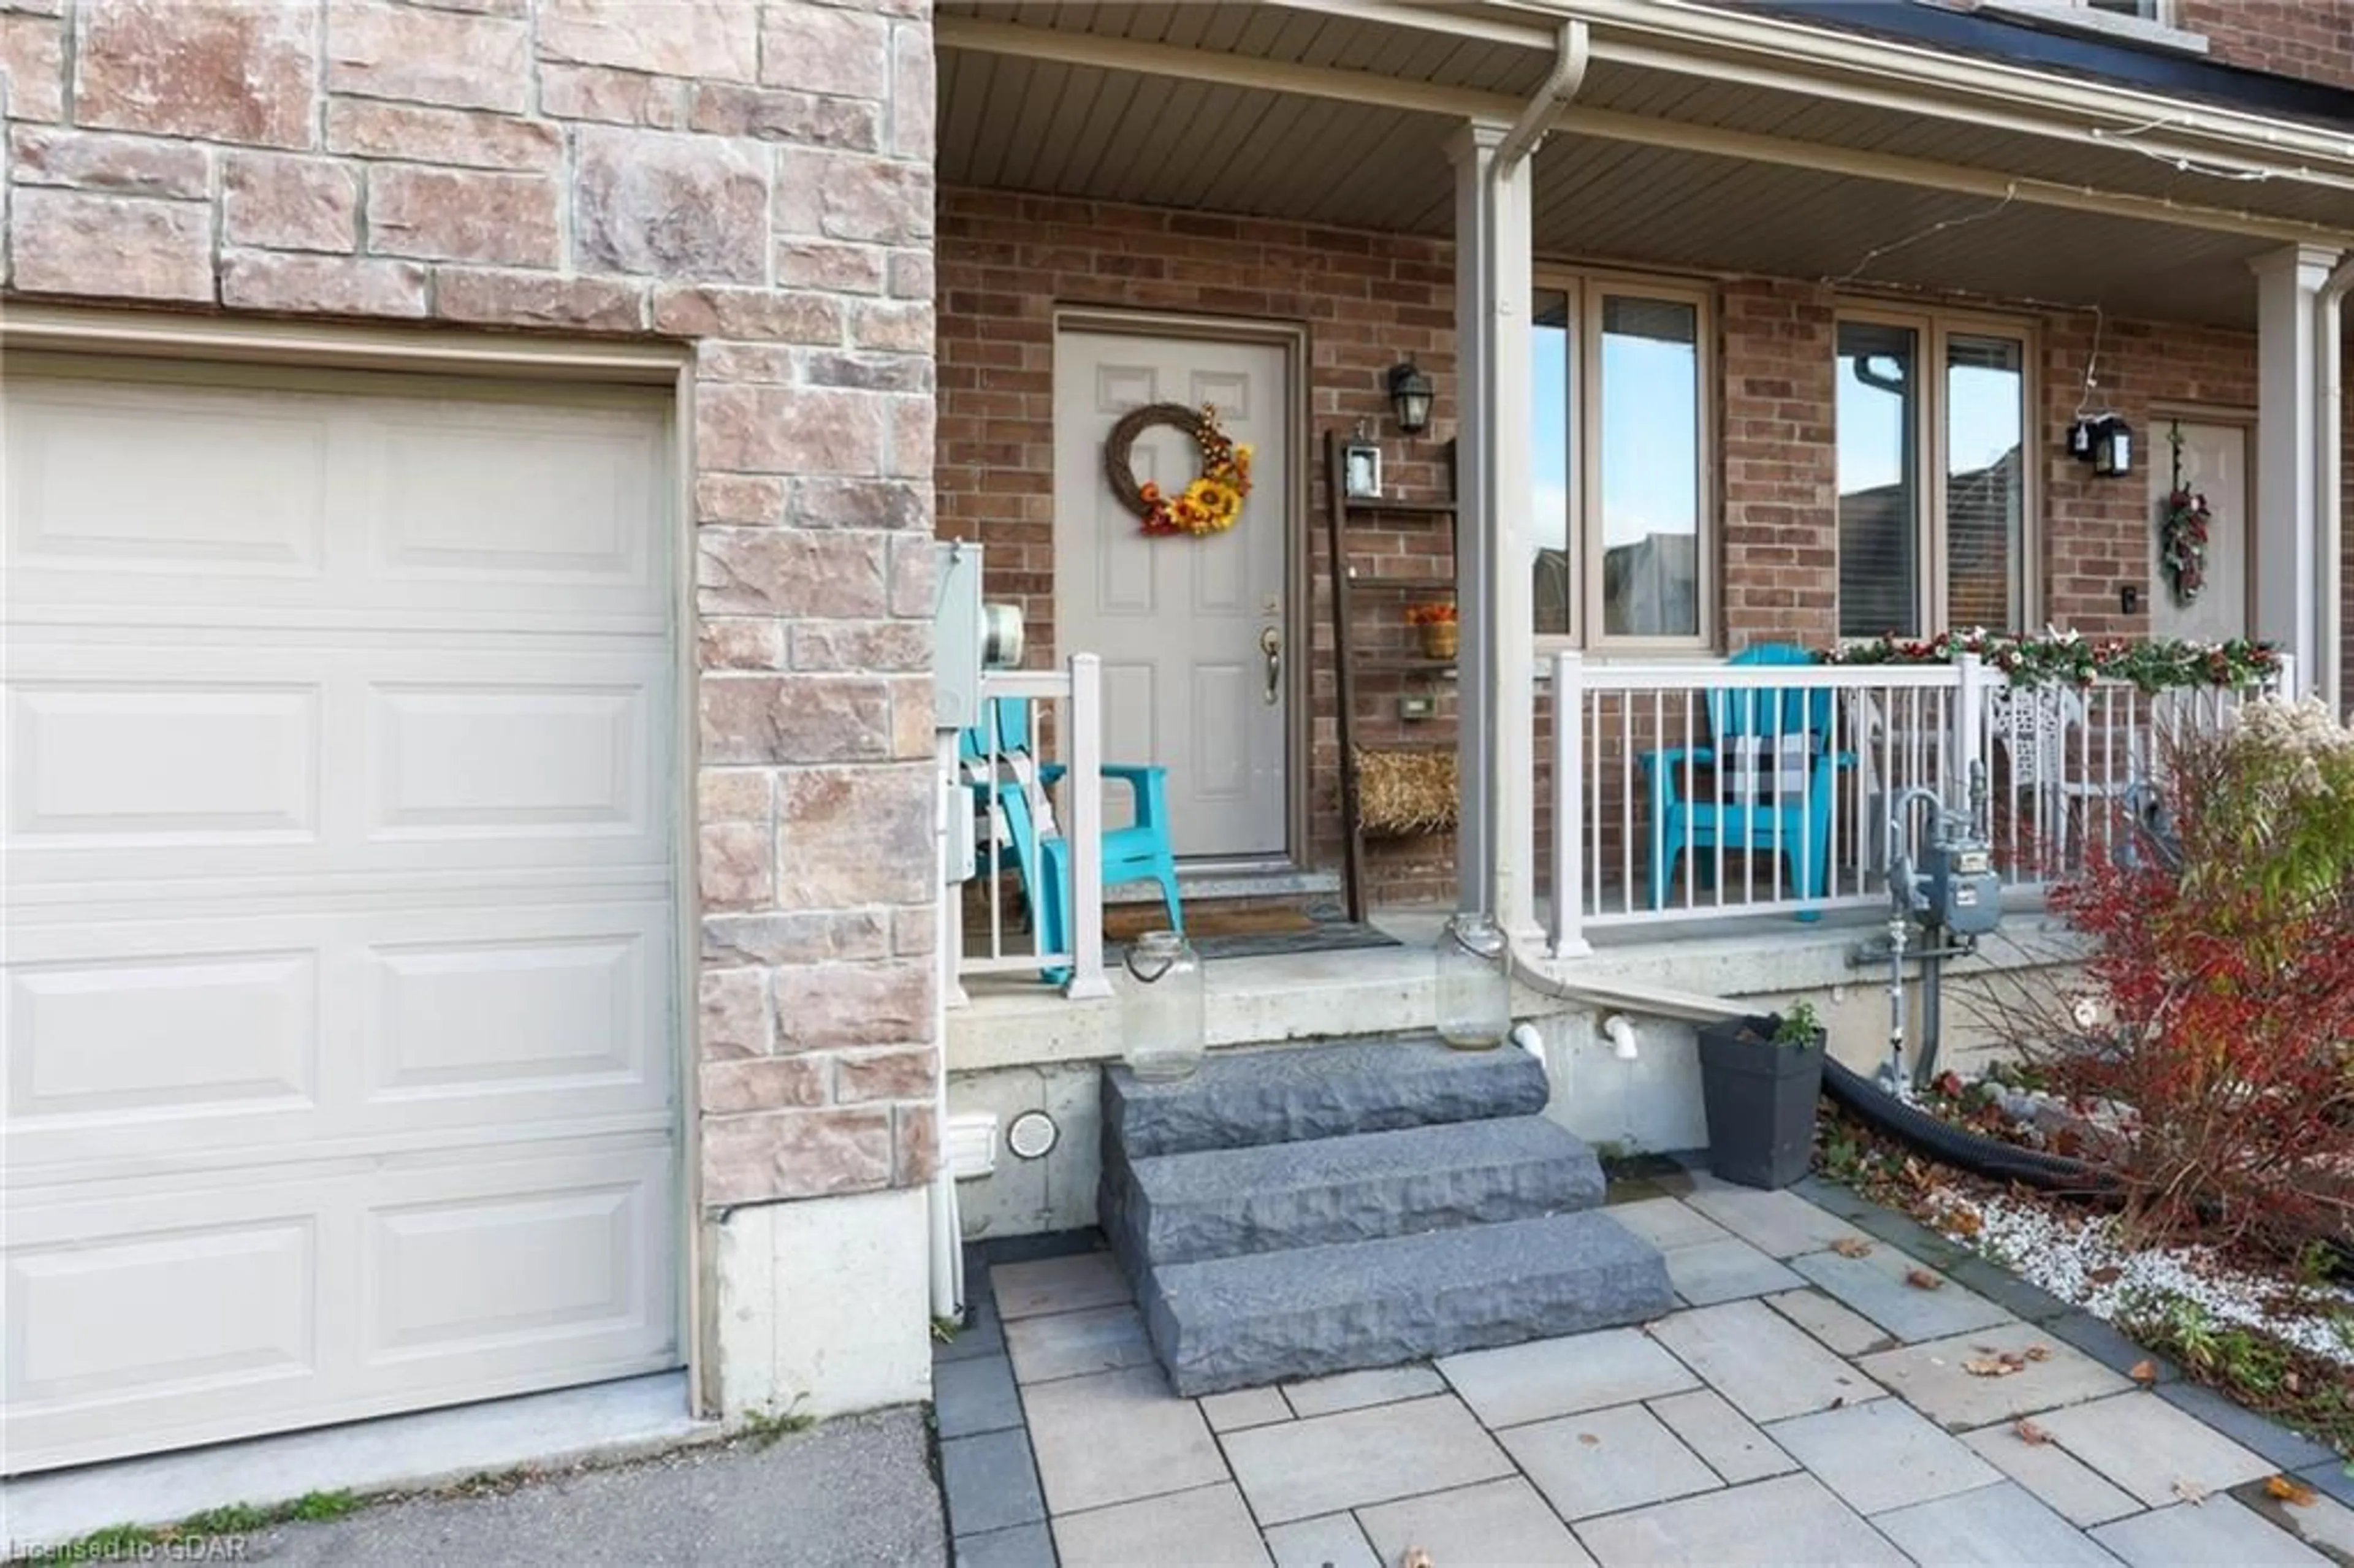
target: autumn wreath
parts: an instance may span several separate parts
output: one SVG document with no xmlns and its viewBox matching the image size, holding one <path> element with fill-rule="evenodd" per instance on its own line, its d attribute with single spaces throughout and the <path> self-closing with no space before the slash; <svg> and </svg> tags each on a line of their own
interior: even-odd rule
<svg viewBox="0 0 2354 1568">
<path fill-rule="evenodd" d="M 1143 534 L 1154 536 L 1184 534 L 1199 536 L 1224 532 L 1234 525 L 1251 487 L 1252 447 L 1234 442 L 1218 425 L 1214 406 L 1195 409 L 1172 403 L 1155 403 L 1135 408 L 1117 421 L 1105 446 L 1106 477 L 1118 499 L 1141 520 Z M 1157 425 L 1179 429 L 1193 440 L 1201 454 L 1200 474 L 1172 496 L 1153 482 L 1138 483 L 1132 470 L 1132 444 L 1141 432 Z"/>
</svg>

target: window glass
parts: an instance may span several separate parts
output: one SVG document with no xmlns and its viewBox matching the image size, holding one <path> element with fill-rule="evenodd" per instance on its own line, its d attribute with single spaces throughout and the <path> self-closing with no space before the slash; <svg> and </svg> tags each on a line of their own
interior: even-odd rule
<svg viewBox="0 0 2354 1568">
<path fill-rule="evenodd" d="M 2025 388 L 2023 344 L 2019 340 L 1954 334 L 1946 338 L 1945 473 L 1947 627 L 2023 631 L 2025 476 L 2021 468 Z"/>
<path fill-rule="evenodd" d="M 1532 452 L 1533 474 L 1533 603 L 1535 630 L 1539 635 L 1568 635 L 1572 630 L 1575 574 L 1570 560 L 1570 470 L 1572 337 L 1569 296 L 1562 291 L 1539 289 L 1533 293 L 1533 364 Z"/>
<path fill-rule="evenodd" d="M 1916 545 L 1922 524 L 1917 483 L 1918 334 L 1913 328 L 1872 322 L 1842 321 L 1838 327 L 1836 401 L 1840 615 L 1841 637 L 1920 634 Z"/>
<path fill-rule="evenodd" d="M 1605 633 L 1638 637 L 1693 637 L 1700 632 L 1699 580 L 1701 435 L 1698 311 L 1689 302 L 1612 295 L 1602 301 L 1598 375 L 1601 588 Z"/>
</svg>

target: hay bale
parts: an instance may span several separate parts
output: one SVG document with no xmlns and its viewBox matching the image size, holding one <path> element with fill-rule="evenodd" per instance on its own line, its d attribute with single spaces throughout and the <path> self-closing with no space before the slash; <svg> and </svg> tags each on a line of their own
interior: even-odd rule
<svg viewBox="0 0 2354 1568">
<path fill-rule="evenodd" d="M 1361 747 L 1357 748 L 1359 813 L 1362 829 L 1368 837 L 1400 837 L 1452 831 L 1458 821 L 1459 801 L 1457 754 L 1451 750 L 1394 750 Z"/>
</svg>

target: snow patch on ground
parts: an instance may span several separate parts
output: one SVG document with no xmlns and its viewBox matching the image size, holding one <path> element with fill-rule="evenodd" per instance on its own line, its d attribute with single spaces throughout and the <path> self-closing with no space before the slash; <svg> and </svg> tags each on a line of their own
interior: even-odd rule
<svg viewBox="0 0 2354 1568">
<path fill-rule="evenodd" d="M 2354 1290 L 2318 1287 L 2306 1292 L 2318 1309 L 2292 1317 L 2267 1310 L 2284 1289 L 2279 1279 L 2232 1267 L 2204 1247 L 2133 1248 L 2119 1242 L 2112 1219 L 2062 1214 L 2033 1203 L 1997 1195 L 1967 1200 L 1949 1193 L 1936 1221 L 1939 1230 L 2002 1263 L 2031 1283 L 2105 1319 L 2115 1319 L 2137 1294 L 2178 1295 L 2196 1301 L 2220 1319 L 2253 1328 L 2335 1362 L 2354 1369 L 2354 1344 L 2329 1319 L 2334 1307 L 2339 1324 L 2354 1323 Z M 1976 1215 L 1976 1228 L 1954 1219 L 1964 1212 Z"/>
</svg>

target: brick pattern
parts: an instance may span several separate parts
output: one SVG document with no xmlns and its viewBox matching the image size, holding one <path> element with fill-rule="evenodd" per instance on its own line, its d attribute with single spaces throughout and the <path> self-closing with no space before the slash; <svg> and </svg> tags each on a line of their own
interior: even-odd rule
<svg viewBox="0 0 2354 1568">
<path fill-rule="evenodd" d="M 695 344 L 694 452 L 702 723 L 699 880 L 705 928 L 699 1027 L 705 1200 L 721 1205 L 920 1183 L 935 1167 L 929 600 L 933 410 L 933 58 L 927 0 L 482 0 L 437 6 L 345 0 L 214 5 L 185 0 L 11 0 L 0 20 L 7 128 L 6 293 L 315 316 L 664 335 Z"/>
<path fill-rule="evenodd" d="M 2173 25 L 2207 37 L 2212 58 L 2224 63 L 2354 89 L 2354 0 L 2175 0 Z"/>
<path fill-rule="evenodd" d="M 940 198 L 939 533 L 983 542 L 991 595 L 1023 604 L 1036 661 L 1058 656 L 1054 636 L 1052 363 L 1056 307 L 1093 306 L 1304 323 L 1310 335 L 1310 442 L 1296 458 L 1310 474 L 1310 514 L 1291 523 L 1309 531 L 1312 551 L 1311 859 L 1337 865 L 1341 843 L 1337 702 L 1324 543 L 1323 434 L 1373 418 L 1384 432 L 1385 482 L 1424 497 L 1445 493 L 1444 444 L 1453 434 L 1453 274 L 1450 247 L 1432 239 L 977 190 L 949 190 Z M 1367 673 L 1360 681 L 1361 736 L 1452 739 L 1453 694 L 1447 683 Z M 1405 901 L 1452 895 L 1453 839 L 1444 835 L 1374 842 L 1369 849 L 1369 881 L 1379 896 Z M 1357 530 L 1350 546 L 1361 571 L 1419 577 L 1453 570 L 1443 524 Z M 1439 408 L 1427 439 L 1405 443 L 1393 427 L 1383 376 L 1405 354 L 1434 376 Z M 1360 596 L 1356 647 L 1405 653 L 1408 636 L 1395 594 Z M 1396 696 L 1410 689 L 1439 694 L 1440 717 L 1405 728 L 1394 719 Z M 1281 526 L 1264 494 L 1255 496 L 1243 526 Z"/>
</svg>

